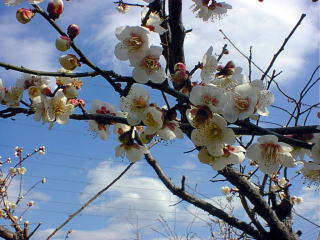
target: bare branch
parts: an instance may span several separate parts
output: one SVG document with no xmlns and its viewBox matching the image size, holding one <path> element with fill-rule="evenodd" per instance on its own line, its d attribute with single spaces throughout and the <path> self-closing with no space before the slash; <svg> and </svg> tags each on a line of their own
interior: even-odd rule
<svg viewBox="0 0 320 240">
<path fill-rule="evenodd" d="M 213 216 L 215 216 L 221 219 L 231 225 L 247 233 L 253 237 L 257 239 L 268 239 L 263 236 L 256 230 L 251 226 L 249 224 L 229 215 L 222 210 L 217 208 L 209 203 L 183 190 L 172 183 L 171 179 L 167 176 L 158 163 L 152 156 L 151 154 L 145 154 L 145 157 L 150 166 L 154 169 L 159 178 L 170 191 L 175 195 L 186 201 L 203 210 L 207 212 Z"/>
<path fill-rule="evenodd" d="M 81 212 L 87 207 L 95 200 L 106 191 L 120 179 L 133 165 L 135 163 L 130 163 L 113 181 L 104 188 L 91 198 L 79 209 L 68 217 L 67 220 L 57 227 L 47 238 L 47 240 L 51 239 L 56 233 L 70 221 L 77 215 Z"/>
<path fill-rule="evenodd" d="M 283 43 L 278 51 L 274 56 L 271 61 L 268 67 L 264 73 L 261 78 L 261 80 L 265 80 L 263 79 L 265 78 L 272 67 L 275 61 L 279 55 L 284 49 L 285 46 L 293 34 L 301 23 L 302 21 L 306 16 L 306 14 L 302 14 L 299 20 L 288 36 L 285 39 Z"/>
</svg>

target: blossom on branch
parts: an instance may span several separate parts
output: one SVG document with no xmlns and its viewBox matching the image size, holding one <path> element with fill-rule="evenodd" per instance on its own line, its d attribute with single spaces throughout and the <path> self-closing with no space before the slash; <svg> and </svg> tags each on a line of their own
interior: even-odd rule
<svg viewBox="0 0 320 240">
<path fill-rule="evenodd" d="M 228 128 L 225 120 L 219 115 L 214 113 L 209 121 L 205 125 L 201 125 L 201 127 L 194 129 L 191 134 L 191 139 L 193 143 L 197 146 L 203 146 L 207 147 L 209 153 L 213 156 L 220 156 L 224 153 L 223 149 L 226 143 L 230 145 L 234 144 L 236 140 L 235 135 L 232 129 Z"/>
<path fill-rule="evenodd" d="M 192 0 L 194 3 L 191 8 L 198 18 L 200 18 L 207 22 L 210 18 L 211 21 L 213 21 L 216 19 L 220 19 L 227 13 L 228 9 L 232 9 L 232 6 L 224 2 L 218 2 L 214 0 Z"/>
<path fill-rule="evenodd" d="M 143 58 L 145 51 L 149 48 L 149 43 L 148 34 L 151 32 L 146 28 L 138 26 L 125 26 L 116 28 L 115 33 L 117 39 L 121 41 L 116 46 L 114 52 L 115 55 L 118 59 L 123 61 L 130 60 L 131 63 L 135 62 L 139 62 L 139 60 Z"/>
<path fill-rule="evenodd" d="M 153 134 L 162 128 L 163 124 L 162 116 L 162 112 L 155 107 L 151 106 L 153 107 L 148 107 L 144 112 L 142 118 L 143 123 L 147 126 L 144 130 L 145 134 L 149 135 Z"/>
<path fill-rule="evenodd" d="M 310 184 L 320 185 L 320 163 L 315 162 L 311 162 L 303 161 L 304 165 L 302 169 L 300 170 L 304 177 L 304 178 L 310 182 Z"/>
<path fill-rule="evenodd" d="M 106 114 L 116 116 L 116 108 L 114 105 L 100 101 L 101 100 L 95 100 L 92 102 L 92 106 L 90 110 L 89 109 L 89 113 L 94 114 Z M 109 125 L 102 121 L 89 120 L 89 126 L 91 130 L 98 133 L 101 139 L 105 140 L 108 138 L 109 134 Z"/>
<path fill-rule="evenodd" d="M 202 64 L 200 76 L 203 83 L 209 83 L 213 80 L 214 74 L 212 74 L 216 71 L 218 62 L 217 61 L 216 57 L 213 54 L 213 47 L 211 46 L 207 51 L 203 57 L 202 62 Z"/>
<path fill-rule="evenodd" d="M 50 98 L 48 109 L 48 119 L 50 122 L 54 122 L 54 121 L 60 124 L 66 124 L 69 120 L 70 115 L 73 113 L 74 107 L 73 105 L 67 102 L 67 99 L 64 94 L 60 91 L 58 91 L 56 95 L 54 97 Z"/>
<path fill-rule="evenodd" d="M 180 127 L 178 122 L 174 120 L 171 121 L 165 120 L 161 129 L 157 131 L 158 136 L 164 140 L 172 140 L 176 138 L 178 138 L 182 139 L 183 137 L 183 133 Z"/>
<path fill-rule="evenodd" d="M 146 23 L 146 27 L 151 31 L 157 33 L 158 33 L 161 35 L 167 31 L 169 31 L 161 26 L 163 19 L 161 19 L 159 15 L 153 12 L 151 12 Z M 148 11 L 147 7 L 142 10 L 141 16 L 142 14 L 142 19 L 144 19 L 145 18 Z"/>
<path fill-rule="evenodd" d="M 247 148 L 247 157 L 257 162 L 260 170 L 266 174 L 270 175 L 275 174 L 281 165 L 290 168 L 295 167 L 297 163 L 290 153 L 292 151 L 292 147 L 287 144 L 282 142 L 278 142 L 278 137 L 271 135 L 266 135 L 258 138 L 258 143 L 253 144 Z"/>
<path fill-rule="evenodd" d="M 139 86 L 136 84 L 134 84 L 126 97 L 122 97 L 121 100 L 121 107 L 123 111 L 128 112 L 127 120 L 129 124 L 133 126 L 138 124 L 142 121 L 144 111 L 148 108 L 149 104 L 149 97 L 148 93 L 143 87 Z"/>
<path fill-rule="evenodd" d="M 255 107 L 257 103 L 257 96 L 256 89 L 249 84 L 247 83 L 235 87 L 234 91 L 232 91 L 228 92 L 226 96 L 227 100 L 226 101 L 226 105 L 224 110 L 223 115 L 226 120 L 231 123 L 235 122 L 237 119 L 241 120 L 245 119 L 249 117 L 254 113 Z"/>
<path fill-rule="evenodd" d="M 245 158 L 244 154 L 245 150 L 244 148 L 240 146 L 235 146 L 227 145 L 223 148 L 223 152 L 221 155 L 217 156 L 213 156 L 209 153 L 209 149 L 207 148 L 203 148 L 199 151 L 198 156 L 199 160 L 203 163 L 211 165 L 216 171 L 219 171 L 223 169 L 230 164 L 237 164 L 242 163 Z"/>
<path fill-rule="evenodd" d="M 130 143 L 132 142 L 128 143 L 122 144 L 116 147 L 116 154 L 114 154 L 118 157 L 127 157 L 128 160 L 132 162 L 135 162 L 139 160 L 143 157 L 143 155 L 147 153 L 149 151 L 144 146 L 134 143 Z"/>
<path fill-rule="evenodd" d="M 132 72 L 132 75 L 135 81 L 139 83 L 146 83 L 150 80 L 152 82 L 156 83 L 160 83 L 164 82 L 167 77 L 167 76 L 159 61 L 160 61 L 160 57 L 162 53 L 163 48 L 158 46 L 151 46 L 145 53 L 145 54 L 140 61 L 136 62 L 131 62 L 134 67 L 135 67 Z"/>
</svg>

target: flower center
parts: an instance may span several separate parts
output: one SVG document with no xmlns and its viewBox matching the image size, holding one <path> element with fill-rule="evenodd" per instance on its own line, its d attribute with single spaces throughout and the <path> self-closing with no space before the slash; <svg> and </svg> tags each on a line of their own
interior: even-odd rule
<svg viewBox="0 0 320 240">
<path fill-rule="evenodd" d="M 262 155 L 268 162 L 273 163 L 277 163 L 278 161 L 278 153 L 282 152 L 281 146 L 277 144 L 271 143 L 265 143 L 260 145 L 262 148 Z"/>
<path fill-rule="evenodd" d="M 211 104 L 215 106 L 219 103 L 219 100 L 216 98 L 212 96 L 203 96 L 203 102 L 206 104 Z"/>
<path fill-rule="evenodd" d="M 225 157 L 229 157 L 232 152 L 235 152 L 235 148 L 233 146 L 229 145 L 227 145 L 227 146 L 223 148 L 223 152 L 224 152 L 223 156 Z"/>
<path fill-rule="evenodd" d="M 149 126 L 153 126 L 151 127 L 157 126 L 157 122 L 155 120 L 153 116 L 149 111 L 146 115 L 145 120 L 145 124 Z"/>
<path fill-rule="evenodd" d="M 64 106 L 62 102 L 60 101 L 59 101 L 55 103 L 53 107 L 53 112 L 55 116 L 61 116 L 64 112 Z"/>
<path fill-rule="evenodd" d="M 235 107 L 237 111 L 241 113 L 244 112 L 249 108 L 250 104 L 250 100 L 247 96 L 247 98 L 238 97 L 235 97 Z"/>
<path fill-rule="evenodd" d="M 210 109 L 207 106 L 203 105 L 205 106 L 200 106 L 191 110 L 191 114 L 195 116 L 194 117 L 193 120 L 195 125 L 197 125 L 204 124 L 208 119 L 212 118 L 212 113 Z"/>
<path fill-rule="evenodd" d="M 150 56 L 148 56 L 144 58 L 143 63 L 143 68 L 148 71 L 151 72 L 152 72 L 159 69 L 160 67 L 161 66 L 159 62 L 159 58 Z"/>
<path fill-rule="evenodd" d="M 111 113 L 110 110 L 109 110 L 104 106 L 103 105 L 100 109 L 96 110 L 96 113 L 99 114 L 110 114 L 114 115 L 114 113 Z"/>
<path fill-rule="evenodd" d="M 130 38 L 128 40 L 128 46 L 132 49 L 136 50 L 141 48 L 143 44 L 143 42 L 142 38 L 138 35 L 132 34 Z"/>
<path fill-rule="evenodd" d="M 210 140 L 214 140 L 220 137 L 222 132 L 221 128 L 217 125 L 213 123 L 214 124 L 211 124 L 208 130 L 207 135 L 208 133 L 208 137 Z"/>
<path fill-rule="evenodd" d="M 140 97 L 138 98 L 137 98 L 133 100 L 133 104 L 131 106 L 131 110 L 134 111 L 140 111 L 144 110 L 147 106 L 147 103 L 144 98 Z"/>
</svg>

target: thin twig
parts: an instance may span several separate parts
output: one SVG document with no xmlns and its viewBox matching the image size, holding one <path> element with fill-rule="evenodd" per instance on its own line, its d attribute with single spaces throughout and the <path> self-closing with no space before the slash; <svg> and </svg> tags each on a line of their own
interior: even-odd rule
<svg viewBox="0 0 320 240">
<path fill-rule="evenodd" d="M 279 50 L 277 52 L 273 57 L 269 65 L 263 75 L 262 74 L 261 80 L 265 80 L 263 79 L 265 78 L 272 67 L 275 61 L 280 54 L 284 49 L 285 46 L 293 34 L 301 23 L 302 21 L 306 16 L 306 14 L 302 14 L 299 20 L 288 36 L 285 39 Z"/>
<path fill-rule="evenodd" d="M 87 207 L 95 200 L 106 191 L 120 179 L 134 164 L 135 163 L 130 163 L 113 181 L 100 191 L 94 196 L 90 199 L 79 209 L 68 217 L 66 221 L 65 221 L 54 230 L 47 238 L 47 240 L 51 239 L 56 233 L 70 221 L 77 215 Z"/>
</svg>

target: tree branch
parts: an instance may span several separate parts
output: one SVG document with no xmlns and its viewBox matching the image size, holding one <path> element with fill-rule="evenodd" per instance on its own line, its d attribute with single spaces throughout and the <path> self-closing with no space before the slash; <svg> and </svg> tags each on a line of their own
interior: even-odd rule
<svg viewBox="0 0 320 240">
<path fill-rule="evenodd" d="M 240 220 L 236 218 L 231 216 L 222 210 L 203 200 L 202 200 L 178 187 L 172 183 L 171 179 L 167 176 L 158 163 L 152 156 L 150 153 L 145 155 L 145 157 L 150 166 L 154 169 L 159 178 L 170 191 L 175 195 L 197 207 L 207 212 L 213 216 L 218 217 L 232 226 L 245 232 L 250 235 L 256 239 L 268 239 L 264 237 L 259 232 L 247 223 Z"/>
<path fill-rule="evenodd" d="M 13 240 L 17 239 L 17 237 L 15 233 L 9 230 L 3 226 L 0 226 L 0 237 L 6 240 Z"/>
<path fill-rule="evenodd" d="M 279 55 L 284 49 L 285 46 L 293 34 L 301 23 L 304 18 L 306 17 L 306 14 L 302 14 L 299 20 L 288 36 L 285 39 L 283 43 L 278 51 L 273 57 L 267 69 L 264 73 L 261 78 L 261 80 L 265 80 L 263 79 L 265 78 L 272 67 L 275 61 Z"/>
<path fill-rule="evenodd" d="M 281 222 L 274 211 L 270 207 L 260 194 L 258 190 L 253 187 L 250 181 L 248 181 L 246 177 L 243 176 L 238 172 L 231 167 L 226 167 L 226 168 L 218 172 L 228 179 L 230 183 L 237 187 L 242 194 L 246 196 L 249 200 L 255 207 L 255 211 L 262 217 L 263 217 L 268 224 L 270 228 L 270 234 L 269 239 L 273 239 L 294 240 L 296 239 L 295 235 L 289 231 L 285 224 Z"/>
<path fill-rule="evenodd" d="M 106 191 L 122 177 L 133 165 L 135 163 L 130 163 L 113 181 L 100 191 L 90 199 L 79 209 L 68 217 L 67 220 L 57 227 L 47 238 L 47 240 L 51 239 L 56 233 L 70 221 L 83 210 L 87 207 L 95 200 Z"/>
</svg>

